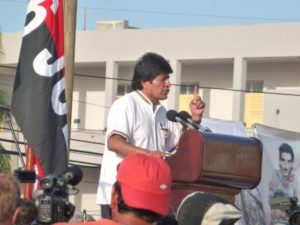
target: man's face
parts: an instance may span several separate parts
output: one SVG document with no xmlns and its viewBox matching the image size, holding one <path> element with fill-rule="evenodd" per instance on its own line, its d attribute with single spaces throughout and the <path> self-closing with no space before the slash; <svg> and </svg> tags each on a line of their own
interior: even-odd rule
<svg viewBox="0 0 300 225">
<path fill-rule="evenodd" d="M 293 164 L 292 157 L 289 153 L 283 152 L 280 154 L 279 163 L 280 170 L 283 176 L 286 177 L 288 176 L 293 168 Z"/>
<path fill-rule="evenodd" d="M 142 82 L 143 88 L 143 92 L 154 104 L 158 102 L 159 100 L 163 100 L 167 99 L 169 91 L 171 85 L 170 84 L 169 75 L 165 74 L 161 74 L 157 76 L 151 81 L 144 81 Z"/>
</svg>

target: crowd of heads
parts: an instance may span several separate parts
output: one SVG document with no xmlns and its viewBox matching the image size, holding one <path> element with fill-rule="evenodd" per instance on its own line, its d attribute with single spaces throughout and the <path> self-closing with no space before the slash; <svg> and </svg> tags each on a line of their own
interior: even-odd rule
<svg viewBox="0 0 300 225">
<path fill-rule="evenodd" d="M 171 182 L 172 178 L 171 171 L 168 165 L 164 160 L 140 154 L 133 154 L 128 156 L 122 161 L 118 167 L 117 181 L 114 186 L 113 194 L 116 199 L 113 197 L 111 206 L 112 210 L 112 218 L 116 218 L 119 215 L 129 213 L 140 219 L 144 222 L 151 224 L 155 222 L 159 225 L 212 225 L 225 224 L 229 225 L 233 224 L 241 218 L 242 212 L 236 206 L 220 196 L 213 194 L 201 192 L 194 192 L 184 198 L 178 208 L 177 212 L 172 212 L 171 206 Z"/>
<path fill-rule="evenodd" d="M 118 168 L 117 182 L 114 184 L 113 197 L 111 205 L 113 219 L 120 218 L 120 215 L 129 213 L 139 219 L 149 224 L 157 222 L 157 225 L 217 225 L 221 224 L 232 225 L 242 217 L 242 212 L 236 206 L 220 196 L 213 194 L 201 192 L 194 192 L 185 197 L 178 208 L 177 212 L 172 211 L 170 207 L 171 195 L 171 171 L 168 165 L 164 160 L 140 154 L 133 154 L 126 157 L 120 164 Z M 122 222 L 122 220 L 117 220 L 117 222 Z"/>
<path fill-rule="evenodd" d="M 140 154 L 131 154 L 124 159 L 119 165 L 117 179 L 113 189 L 111 205 L 112 213 L 112 220 L 117 223 L 122 223 L 128 215 L 134 218 L 135 224 L 151 224 L 155 222 L 159 225 L 200 225 L 212 224 L 211 219 L 218 221 L 223 224 L 234 224 L 241 216 L 241 211 L 232 204 L 219 196 L 211 194 L 199 192 L 195 192 L 189 195 L 183 200 L 178 209 L 177 214 L 170 209 L 171 185 L 171 171 L 167 163 L 162 159 Z M 20 198 L 20 190 L 18 180 L 10 173 L 4 172 L 0 174 L 0 225 L 29 225 L 34 221 L 35 209 L 32 201 Z M 73 219 L 69 223 L 81 222 Z M 82 222 L 88 221 L 84 218 Z"/>
</svg>

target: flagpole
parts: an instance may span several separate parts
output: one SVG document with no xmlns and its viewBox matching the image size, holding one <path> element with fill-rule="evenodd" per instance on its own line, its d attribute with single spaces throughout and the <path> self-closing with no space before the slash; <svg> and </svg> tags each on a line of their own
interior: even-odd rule
<svg viewBox="0 0 300 225">
<path fill-rule="evenodd" d="M 77 0 L 64 0 L 64 47 L 65 69 L 65 80 L 66 82 L 65 87 L 66 99 L 68 107 L 67 121 L 68 123 L 68 157 L 69 159 L 70 138 L 71 130 L 72 108 L 73 83 L 74 64 L 75 50 L 76 25 Z"/>
<path fill-rule="evenodd" d="M 34 155 L 30 146 L 28 144 L 26 147 L 26 170 L 34 170 Z M 33 199 L 33 195 L 32 195 L 34 188 L 33 183 L 25 183 L 24 186 L 23 191 L 24 189 L 24 198 L 31 200 Z"/>
</svg>

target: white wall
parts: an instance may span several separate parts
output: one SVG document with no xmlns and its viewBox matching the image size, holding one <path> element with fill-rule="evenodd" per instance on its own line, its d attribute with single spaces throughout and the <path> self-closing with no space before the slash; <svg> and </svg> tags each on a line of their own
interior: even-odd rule
<svg viewBox="0 0 300 225">
<path fill-rule="evenodd" d="M 69 200 L 74 204 L 76 208 L 75 211 L 77 213 L 81 212 L 85 209 L 86 210 L 88 214 L 92 215 L 96 219 L 100 217 L 100 206 L 96 205 L 96 194 L 98 186 L 98 182 L 99 174 L 100 169 L 98 168 L 80 167 L 83 171 L 83 175 L 84 175 L 82 180 L 77 187 L 80 191 L 78 194 L 74 195 L 70 195 L 70 196 Z"/>
<path fill-rule="evenodd" d="M 248 65 L 247 78 L 250 80 L 264 80 L 264 84 L 265 88 L 269 89 L 273 89 L 277 87 L 294 87 L 300 85 L 300 62 L 261 62 L 259 63 L 249 63 Z"/>
<path fill-rule="evenodd" d="M 298 132 L 300 131 L 300 124 L 299 120 L 300 110 L 300 97 L 299 99 L 300 92 L 300 88 L 280 88 L 276 89 L 266 89 L 263 91 L 274 93 L 284 93 L 295 94 L 299 96 L 278 95 L 270 94 L 264 94 L 264 124 L 272 127 Z"/>
</svg>

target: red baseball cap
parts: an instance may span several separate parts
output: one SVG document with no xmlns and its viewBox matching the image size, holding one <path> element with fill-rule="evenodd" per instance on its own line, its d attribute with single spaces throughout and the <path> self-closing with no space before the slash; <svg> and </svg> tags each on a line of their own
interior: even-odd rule
<svg viewBox="0 0 300 225">
<path fill-rule="evenodd" d="M 119 164 L 118 168 L 117 181 L 120 183 L 121 191 L 125 204 L 133 208 L 145 209 L 156 213 L 165 217 L 168 214 L 170 205 L 171 177 L 171 170 L 167 163 L 162 159 L 142 154 L 130 154 L 124 158 L 124 160 Z"/>
</svg>

